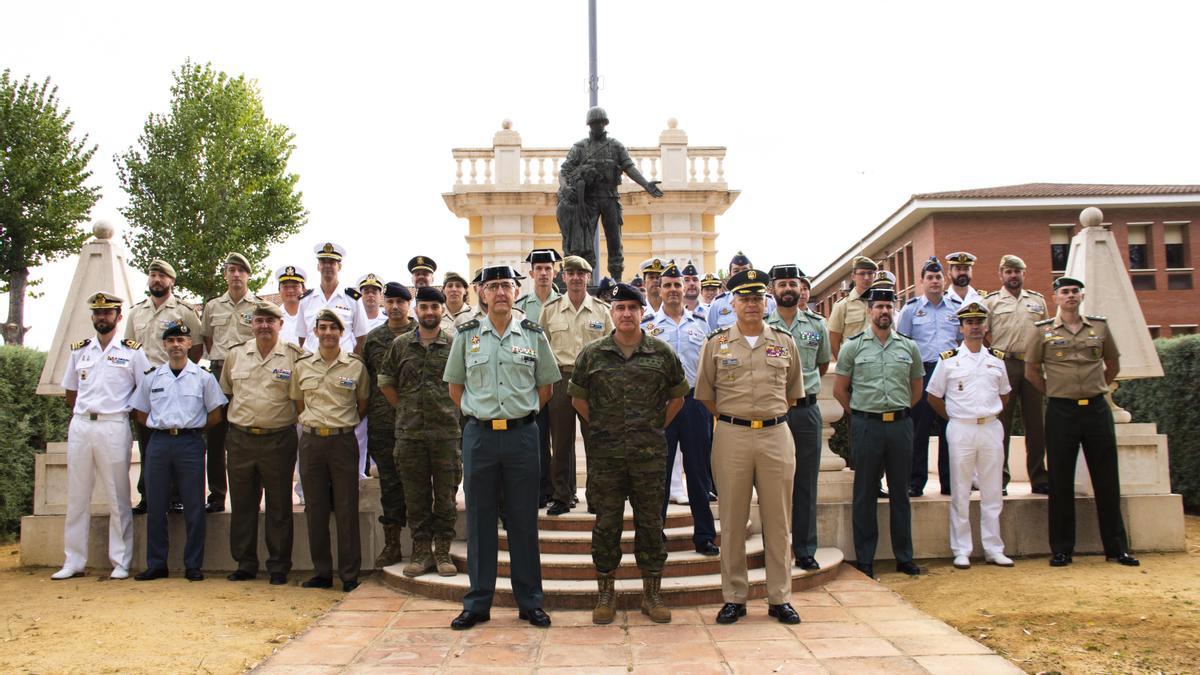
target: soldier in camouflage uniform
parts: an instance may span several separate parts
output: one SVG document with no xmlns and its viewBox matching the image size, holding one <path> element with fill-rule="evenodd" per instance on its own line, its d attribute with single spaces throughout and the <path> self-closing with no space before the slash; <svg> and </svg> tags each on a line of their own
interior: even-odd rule
<svg viewBox="0 0 1200 675">
<path fill-rule="evenodd" d="M 406 523 L 406 506 L 403 485 L 395 463 L 393 451 L 395 443 L 395 418 L 393 406 L 380 390 L 379 378 L 385 358 L 394 341 L 400 336 L 412 332 L 418 324 L 409 318 L 409 307 L 412 296 L 408 288 L 398 282 L 388 282 L 384 290 L 384 309 L 388 317 L 387 321 L 369 332 L 363 341 L 362 354 L 371 381 L 367 420 L 368 428 L 368 453 L 377 466 L 379 475 L 382 513 L 379 518 L 385 532 L 385 546 L 375 561 L 375 568 L 381 568 L 398 563 L 402 559 L 401 540 L 402 529 Z"/>
<path fill-rule="evenodd" d="M 442 378 L 454 337 L 439 325 L 443 317 L 444 295 L 434 287 L 421 287 L 417 292 L 418 329 L 395 339 L 383 360 L 379 378 L 380 389 L 395 409 L 394 461 L 403 481 L 407 510 L 412 519 L 413 554 L 403 573 L 413 578 L 436 568 L 440 576 L 454 576 L 458 572 L 448 552 L 455 533 L 457 491 L 462 475 L 459 441 L 461 434 L 457 409 Z"/>
<path fill-rule="evenodd" d="M 592 557 L 597 570 L 599 597 L 592 622 L 605 625 L 613 620 L 616 607 L 614 575 L 622 557 L 620 544 L 626 496 L 633 507 L 635 530 L 635 557 L 643 579 L 642 613 L 659 623 L 670 622 L 671 614 L 659 597 L 662 572 L 666 557 L 661 508 L 665 500 L 666 470 L 665 427 L 681 408 L 689 387 L 681 362 L 668 345 L 646 334 L 639 326 L 645 303 L 639 291 L 621 282 L 614 291 L 611 311 L 615 332 L 584 347 L 577 358 L 569 388 L 574 407 L 589 424 L 587 501 L 597 511 L 592 540 Z"/>
</svg>

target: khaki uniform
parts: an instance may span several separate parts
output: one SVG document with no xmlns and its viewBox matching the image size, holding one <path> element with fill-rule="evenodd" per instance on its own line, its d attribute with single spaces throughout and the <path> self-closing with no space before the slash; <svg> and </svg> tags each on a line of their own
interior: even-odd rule
<svg viewBox="0 0 1200 675">
<path fill-rule="evenodd" d="M 550 293 L 544 303 L 540 300 L 535 292 L 531 292 L 520 297 L 514 302 L 513 307 L 522 310 L 530 320 L 536 322 L 540 320 L 540 316 L 543 306 L 561 296 L 552 286 Z"/>
<path fill-rule="evenodd" d="M 766 325 L 753 348 L 735 324 L 711 333 L 701 352 L 698 364 L 694 397 L 701 402 L 713 402 L 719 416 L 714 435 L 712 459 L 713 474 L 720 496 L 719 517 L 722 524 L 721 567 L 724 602 L 745 603 L 749 597 L 745 545 L 752 491 L 757 490 L 766 556 L 768 602 L 775 605 L 789 602 L 791 594 L 789 543 L 796 447 L 785 421 L 792 402 L 805 396 L 803 368 L 798 349 L 789 333 Z"/>
<path fill-rule="evenodd" d="M 230 399 L 227 415 L 230 427 L 227 438 L 229 492 L 231 501 L 230 548 L 239 570 L 252 574 L 258 572 L 258 510 L 265 491 L 265 536 L 268 553 L 267 571 L 273 574 L 290 572 L 293 535 L 291 488 L 298 443 L 294 427 L 297 417 L 290 399 L 291 382 L 296 360 L 306 353 L 295 344 L 278 341 L 264 359 L 255 341 L 251 340 L 229 348 L 219 382 L 222 390 Z"/>
<path fill-rule="evenodd" d="M 859 293 L 856 287 L 848 295 L 835 303 L 830 313 L 828 324 L 828 331 L 841 334 L 843 343 L 848 338 L 863 331 L 867 323 L 868 313 L 867 302 Z"/>
<path fill-rule="evenodd" d="M 342 582 L 356 581 L 361 567 L 361 552 L 358 512 L 358 447 L 353 428 L 360 422 L 356 404 L 369 398 L 369 377 L 361 358 L 343 350 L 330 365 L 317 352 L 296 360 L 290 387 L 290 396 L 293 401 L 303 401 L 306 407 L 298 419 L 304 430 L 299 443 L 300 475 L 306 497 L 305 510 L 311 554 L 316 575 L 325 578 L 332 578 L 332 559 L 329 530 L 330 511 L 334 511 L 337 521 L 338 545 L 338 570 Z"/>
<path fill-rule="evenodd" d="M 125 338 L 133 339 L 140 343 L 151 365 L 160 365 L 168 360 L 168 356 L 163 345 L 162 332 L 172 324 L 186 325 L 193 335 L 201 335 L 201 322 L 194 307 L 172 295 L 155 308 L 152 298 L 147 298 L 136 304 L 130 309 L 126 322 Z"/>
<path fill-rule="evenodd" d="M 546 335 L 563 378 L 554 384 L 552 397 L 547 406 L 551 438 L 552 456 L 550 468 L 550 478 L 552 485 L 552 499 L 569 505 L 574 503 L 577 489 L 576 478 L 575 436 L 577 414 L 572 406 L 568 390 L 576 359 L 584 346 L 608 335 L 614 330 L 608 305 L 587 294 L 577 309 L 566 295 L 549 301 L 541 308 L 539 324 Z M 588 424 L 580 418 L 579 427 L 587 448 Z"/>
<path fill-rule="evenodd" d="M 1040 332 L 1035 323 L 1047 318 L 1047 303 L 1041 294 L 1023 288 L 1016 297 L 1004 288 L 987 294 L 983 303 L 988 309 L 988 329 L 991 347 L 1004 353 L 1003 359 L 1012 393 L 999 418 L 1003 431 L 1004 462 L 1002 482 L 1006 487 L 1010 479 L 1008 463 L 1012 421 L 1016 405 L 1020 405 L 1025 432 L 1026 462 L 1027 472 L 1031 485 L 1046 484 L 1045 449 L 1043 413 L 1043 395 L 1024 378 L 1025 348 L 1030 339 Z"/>
</svg>

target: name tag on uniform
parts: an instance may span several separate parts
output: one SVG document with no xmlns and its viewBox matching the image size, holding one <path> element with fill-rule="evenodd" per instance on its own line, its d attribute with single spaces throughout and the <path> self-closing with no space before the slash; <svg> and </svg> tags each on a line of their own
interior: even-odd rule
<svg viewBox="0 0 1200 675">
<path fill-rule="evenodd" d="M 108 355 L 106 358 L 111 365 L 124 368 L 129 366 L 130 360 L 129 358 L 112 355 Z"/>
<path fill-rule="evenodd" d="M 766 347 L 765 355 L 769 358 L 786 358 L 788 355 L 788 351 L 785 346 L 775 345 L 770 345 Z"/>
<path fill-rule="evenodd" d="M 337 386 L 347 389 L 351 389 L 355 388 L 356 382 L 356 378 L 339 377 L 337 381 Z"/>
<path fill-rule="evenodd" d="M 906 353 L 900 353 L 895 356 L 899 362 L 906 363 L 912 363 L 912 359 L 910 355 Z"/>
<path fill-rule="evenodd" d="M 1043 306 L 1034 304 L 1027 304 L 1026 307 L 1029 312 L 1039 314 L 1044 313 L 1045 310 Z"/>
<path fill-rule="evenodd" d="M 278 381 L 290 381 L 291 375 L 291 370 L 287 369 L 277 368 L 272 371 L 274 379 Z"/>
<path fill-rule="evenodd" d="M 531 357 L 535 355 L 533 348 L 529 347 L 515 345 L 511 347 L 511 352 L 514 354 Z"/>
<path fill-rule="evenodd" d="M 164 389 L 166 388 L 152 388 L 150 393 L 160 393 L 166 390 Z"/>
<path fill-rule="evenodd" d="M 588 324 L 588 328 L 594 330 L 602 330 L 604 326 L 603 321 L 590 321 Z"/>
<path fill-rule="evenodd" d="M 722 358 L 720 362 L 722 366 L 736 366 L 740 365 L 739 359 L 735 357 L 730 357 L 726 358 Z"/>
</svg>

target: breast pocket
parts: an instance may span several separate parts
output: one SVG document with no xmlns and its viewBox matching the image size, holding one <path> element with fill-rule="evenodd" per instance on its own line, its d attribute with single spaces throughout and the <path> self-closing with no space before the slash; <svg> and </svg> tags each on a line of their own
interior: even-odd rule
<svg viewBox="0 0 1200 675">
<path fill-rule="evenodd" d="M 716 369 L 719 382 L 735 382 L 744 377 L 748 371 L 747 364 L 739 358 L 729 353 L 723 354 L 719 353 L 716 358 Z"/>
<path fill-rule="evenodd" d="M 321 380 L 320 375 L 311 375 L 300 379 L 299 386 L 300 390 L 306 394 L 314 392 L 319 388 Z"/>
<path fill-rule="evenodd" d="M 555 333 L 568 331 L 570 327 L 569 322 L 563 317 L 556 317 L 547 323 L 548 332 Z"/>
<path fill-rule="evenodd" d="M 776 385 L 785 385 L 787 379 L 789 361 L 781 357 L 770 357 L 766 359 L 772 383 Z"/>
<path fill-rule="evenodd" d="M 883 364 L 880 358 L 876 355 L 860 355 L 855 358 L 854 365 L 855 375 L 862 378 L 878 378 L 883 373 Z"/>
<path fill-rule="evenodd" d="M 537 361 L 535 356 L 515 353 L 507 355 L 512 358 L 505 358 L 502 362 L 504 374 L 513 387 L 522 391 L 534 388 L 535 384 L 535 374 Z"/>
<path fill-rule="evenodd" d="M 476 354 L 468 354 L 466 360 L 467 382 L 472 388 L 481 389 L 491 385 L 491 375 L 490 354 L 478 353 Z"/>
</svg>

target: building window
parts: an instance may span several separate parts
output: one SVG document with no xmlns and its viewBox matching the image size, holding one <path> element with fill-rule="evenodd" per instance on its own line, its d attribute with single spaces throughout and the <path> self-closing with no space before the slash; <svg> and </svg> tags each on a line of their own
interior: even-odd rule
<svg viewBox="0 0 1200 675">
<path fill-rule="evenodd" d="M 1182 223 L 1164 223 L 1164 233 L 1165 265 L 1168 269 L 1177 269 L 1190 267 L 1185 245 L 1184 237 L 1186 224 Z"/>
<path fill-rule="evenodd" d="M 905 252 L 904 258 L 905 260 L 905 270 L 904 288 L 913 287 L 915 278 L 914 273 L 913 248 L 911 244 L 907 244 L 904 250 Z"/>
<path fill-rule="evenodd" d="M 1131 277 L 1132 286 L 1135 291 L 1151 291 L 1156 290 L 1156 282 L 1154 274 L 1148 273 L 1146 274 L 1132 274 Z"/>
<path fill-rule="evenodd" d="M 1054 272 L 1065 272 L 1069 255 L 1071 233 L 1073 226 L 1069 225 L 1050 225 L 1051 270 Z"/>
<path fill-rule="evenodd" d="M 1191 290 L 1193 286 L 1192 281 L 1192 272 L 1184 272 L 1182 273 L 1174 273 L 1168 274 L 1168 290 Z"/>
<path fill-rule="evenodd" d="M 1151 339 L 1158 339 L 1160 336 L 1160 326 L 1147 326 Z"/>
<path fill-rule="evenodd" d="M 1148 226 L 1143 224 L 1134 225 L 1130 224 L 1127 229 L 1128 233 L 1128 247 L 1129 269 L 1152 269 L 1149 252 L 1148 239 Z"/>
<path fill-rule="evenodd" d="M 1189 325 L 1171 325 L 1171 337 L 1187 335 L 1192 335 L 1196 333 L 1197 326 L 1194 324 Z"/>
</svg>

